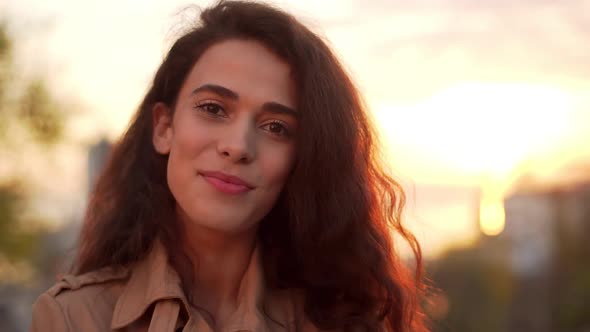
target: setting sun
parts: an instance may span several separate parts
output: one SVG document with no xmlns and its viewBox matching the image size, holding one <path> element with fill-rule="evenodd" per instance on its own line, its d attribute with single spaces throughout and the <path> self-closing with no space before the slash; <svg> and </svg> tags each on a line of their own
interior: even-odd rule
<svg viewBox="0 0 590 332">
<path fill-rule="evenodd" d="M 505 212 L 503 203 L 501 199 L 496 200 L 482 200 L 480 207 L 480 228 L 483 233 L 489 236 L 495 236 L 501 233 L 505 226 Z"/>
<path fill-rule="evenodd" d="M 529 85 L 469 83 L 455 86 L 441 92 L 422 102 L 403 105 L 389 105 L 376 108 L 375 116 L 380 125 L 390 152 L 394 156 L 401 151 L 410 151 L 422 161 L 429 161 L 462 172 L 481 174 L 505 175 L 515 170 L 517 166 L 535 154 L 543 153 L 559 144 L 562 137 L 567 130 L 572 109 L 572 100 L 568 94 L 556 88 Z"/>
<path fill-rule="evenodd" d="M 575 123 L 577 106 L 574 97 L 569 91 L 554 87 L 519 84 L 466 83 L 450 87 L 430 97 L 411 104 L 383 104 L 374 108 L 374 115 L 384 140 L 388 161 L 398 174 L 407 175 L 415 182 L 474 186 L 481 189 L 482 199 L 475 199 L 474 211 L 479 206 L 477 228 L 469 228 L 469 218 L 455 218 L 440 211 L 428 221 L 430 228 L 444 220 L 445 229 L 463 229 L 466 236 L 475 236 L 478 231 L 491 236 L 501 233 L 505 227 L 504 196 L 519 177 L 530 172 L 549 171 L 564 161 L 564 152 L 568 145 L 568 132 Z"/>
</svg>

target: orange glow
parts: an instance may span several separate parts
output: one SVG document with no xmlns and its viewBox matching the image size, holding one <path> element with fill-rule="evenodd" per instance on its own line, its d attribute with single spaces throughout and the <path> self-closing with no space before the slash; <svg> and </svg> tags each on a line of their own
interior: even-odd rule
<svg viewBox="0 0 590 332">
<path fill-rule="evenodd" d="M 590 83 L 587 77 L 587 63 L 580 57 L 586 50 L 588 31 L 578 16 L 589 11 L 589 2 L 552 2 L 549 11 L 546 2 L 528 2 L 514 6 L 466 6 L 466 2 L 446 1 L 444 5 L 388 1 L 375 2 L 349 1 L 271 0 L 298 17 L 329 41 L 369 104 L 382 135 L 385 155 L 395 177 L 407 187 L 417 186 L 416 193 L 408 195 L 407 219 L 430 254 L 449 247 L 471 245 L 480 234 L 479 215 L 501 216 L 499 202 L 479 210 L 481 198 L 496 203 L 523 174 L 562 181 L 564 166 L 590 160 Z M 59 0 L 48 5 L 32 0 L 0 1 L 0 10 L 9 21 L 35 23 L 14 25 L 15 36 L 13 60 L 23 71 L 14 76 L 33 77 L 46 73 L 48 85 L 56 95 L 72 105 L 63 111 L 73 111 L 67 126 L 67 147 L 56 150 L 55 168 L 39 167 L 39 152 L 21 150 L 23 173 L 44 184 L 38 209 L 53 220 L 67 221 L 83 212 L 86 177 L 87 146 L 106 134 L 113 141 L 122 133 L 144 95 L 156 69 L 175 39 L 195 17 L 196 11 L 182 12 L 187 4 L 179 0 L 151 2 L 139 11 L 133 6 L 121 6 L 114 14 L 110 6 L 93 6 L 70 0 Z M 458 195 L 451 194 L 458 188 L 476 188 L 487 194 Z M 110 17 L 108 28 L 100 24 L 101 17 Z M 57 20 L 38 20 L 44 17 L 61 17 Z M 199 1 L 203 7 L 212 0 Z"/>
<path fill-rule="evenodd" d="M 505 212 L 502 200 L 482 200 L 480 207 L 480 228 L 483 233 L 489 236 L 495 236 L 500 234 L 503 230 L 505 226 Z"/>
<path fill-rule="evenodd" d="M 474 211 L 479 206 L 477 225 L 470 224 L 470 217 L 456 218 L 437 210 L 436 215 L 423 220 L 425 235 L 436 227 L 441 227 L 450 234 L 446 238 L 452 238 L 452 230 L 461 229 L 461 238 L 466 239 L 480 231 L 489 236 L 499 235 L 505 227 L 504 195 L 521 175 L 541 171 L 551 172 L 565 162 L 578 158 L 582 152 L 590 150 L 590 141 L 573 140 L 578 148 L 573 150 L 570 130 L 590 114 L 580 113 L 579 96 L 564 88 L 529 84 L 495 83 L 471 83 L 454 85 L 424 100 L 406 104 L 396 103 L 373 105 L 375 119 L 381 133 L 389 162 L 396 174 L 410 178 L 409 182 L 424 183 L 437 183 L 441 185 L 463 185 L 481 187 L 483 198 L 475 198 Z M 566 158 L 565 151 L 572 151 L 573 155 Z M 430 243 L 432 239 L 424 237 L 423 242 Z M 457 246 L 457 237 L 451 241 Z"/>
<path fill-rule="evenodd" d="M 423 102 L 410 105 L 391 105 L 378 107 L 375 115 L 393 155 L 399 151 L 412 150 L 419 155 L 423 162 L 427 160 L 438 168 L 441 166 L 461 172 L 506 175 L 521 163 L 536 154 L 544 153 L 558 145 L 569 128 L 572 109 L 571 97 L 561 89 L 529 85 L 469 83 L 449 88 Z M 436 168 L 432 168 L 431 172 L 437 173 Z M 416 168 L 408 164 L 411 169 Z"/>
</svg>

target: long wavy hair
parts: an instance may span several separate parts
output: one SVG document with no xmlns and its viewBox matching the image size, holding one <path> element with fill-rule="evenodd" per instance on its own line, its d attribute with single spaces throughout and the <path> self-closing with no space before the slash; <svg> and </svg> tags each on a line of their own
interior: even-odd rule
<svg viewBox="0 0 590 332">
<path fill-rule="evenodd" d="M 110 160 L 98 181 L 89 203 L 79 241 L 78 251 L 72 268 L 74 273 L 79 274 L 105 267 L 125 267 L 143 258 L 156 238 L 161 238 L 168 250 L 175 252 L 182 249 L 176 244 L 181 225 L 173 220 L 175 202 L 166 182 L 167 157 L 156 153 L 152 143 L 152 110 L 155 103 L 163 102 L 173 109 L 180 89 L 192 67 L 204 51 L 213 44 L 228 39 L 247 39 L 259 41 L 290 64 L 297 91 L 300 133 L 296 140 L 296 164 L 275 206 L 261 222 L 259 232 L 265 276 L 269 287 L 299 289 L 303 295 L 305 315 L 319 328 L 360 329 L 370 331 L 426 331 L 420 303 L 423 289 L 421 251 L 416 239 L 401 223 L 404 194 L 402 188 L 388 173 L 380 161 L 376 134 L 358 92 L 350 78 L 326 43 L 289 14 L 265 4 L 239 1 L 221 1 L 200 13 L 200 22 L 175 42 L 155 75 L 153 82 L 127 130 L 115 147 Z M 412 269 L 404 265 L 394 246 L 393 235 L 406 241 L 413 250 L 415 260 Z"/>
</svg>

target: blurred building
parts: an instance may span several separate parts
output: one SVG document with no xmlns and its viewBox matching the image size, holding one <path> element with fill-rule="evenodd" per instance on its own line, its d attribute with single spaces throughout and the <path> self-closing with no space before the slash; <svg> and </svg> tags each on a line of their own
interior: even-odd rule
<svg viewBox="0 0 590 332">
<path fill-rule="evenodd" d="M 509 331 L 551 331 L 550 294 L 549 290 L 551 266 L 556 243 L 556 238 L 553 230 L 557 217 L 556 203 L 553 193 L 541 192 L 516 193 L 505 200 L 506 228 L 499 238 L 508 242 L 509 254 L 508 260 L 515 279 L 515 286 L 510 308 L 508 321 Z"/>
<path fill-rule="evenodd" d="M 88 193 L 90 193 L 94 187 L 97 179 L 107 162 L 111 152 L 112 148 L 112 144 L 104 138 L 98 142 L 90 147 L 88 153 L 88 170 L 87 174 L 88 178 Z"/>
<path fill-rule="evenodd" d="M 498 236 L 487 236 L 482 233 L 478 241 L 471 246 L 454 248 L 432 262 L 427 262 L 427 272 L 436 287 L 426 310 L 435 322 L 434 332 L 444 331 L 519 332 L 590 332 L 590 207 L 590 168 L 578 168 L 577 172 L 568 172 L 557 181 L 527 177 L 518 183 L 504 201 L 505 228 Z"/>
<path fill-rule="evenodd" d="M 510 264 L 515 274 L 523 278 L 536 276 L 550 268 L 551 261 L 556 239 L 553 229 L 557 215 L 557 207 L 553 193 L 518 193 L 505 199 L 506 226 L 501 237 L 508 240 L 510 244 Z"/>
<path fill-rule="evenodd" d="M 584 275 L 586 262 L 590 259 L 586 237 L 590 234 L 590 181 L 581 181 L 550 185 L 530 183 L 518 189 L 505 200 L 506 228 L 497 240 L 508 244 L 508 261 L 513 273 L 515 284 L 507 322 L 509 331 L 587 331 L 590 327 L 590 311 L 583 308 L 588 305 L 567 304 L 571 302 L 590 301 L 590 289 L 590 280 L 585 280 L 574 286 L 570 281 Z M 570 299 L 563 294 L 571 294 Z"/>
</svg>

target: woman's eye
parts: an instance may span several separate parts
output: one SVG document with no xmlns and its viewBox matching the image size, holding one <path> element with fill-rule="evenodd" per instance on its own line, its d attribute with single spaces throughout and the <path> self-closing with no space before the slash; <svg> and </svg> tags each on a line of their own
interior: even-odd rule
<svg viewBox="0 0 590 332">
<path fill-rule="evenodd" d="M 279 121 L 274 121 L 264 125 L 263 128 L 268 131 L 274 135 L 281 136 L 290 136 L 290 133 L 287 127 L 287 125 Z"/>
<path fill-rule="evenodd" d="M 207 102 L 208 103 L 196 104 L 195 108 L 201 111 L 208 113 L 213 116 L 223 116 L 225 111 L 224 111 L 223 107 L 215 103 Z"/>
</svg>

